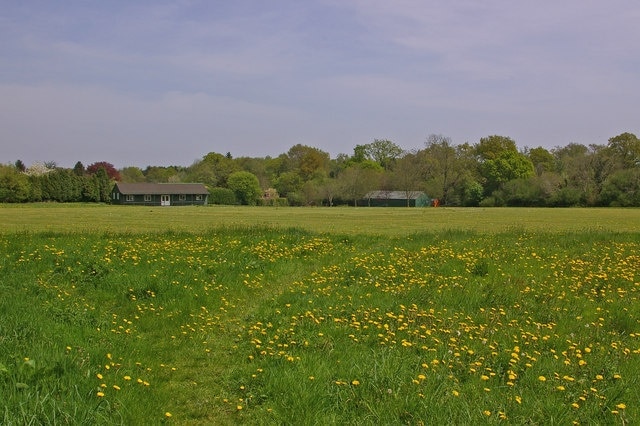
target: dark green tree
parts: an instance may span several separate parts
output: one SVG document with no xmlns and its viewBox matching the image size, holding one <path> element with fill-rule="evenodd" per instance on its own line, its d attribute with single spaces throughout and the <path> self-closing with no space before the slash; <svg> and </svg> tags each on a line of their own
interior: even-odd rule
<svg viewBox="0 0 640 426">
<path fill-rule="evenodd" d="M 28 201 L 30 190 L 29 177 L 13 166 L 0 165 L 0 202 L 7 203 L 16 203 Z"/>
<path fill-rule="evenodd" d="M 262 194 L 258 179 L 256 176 L 249 172 L 245 171 L 239 171 L 231 174 L 228 178 L 227 185 L 235 194 L 237 199 L 241 204 L 248 205 L 255 205 Z"/>
<path fill-rule="evenodd" d="M 635 134 L 626 132 L 609 139 L 607 147 L 611 150 L 615 158 L 619 164 L 619 168 L 629 168 L 640 167 L 640 140 Z"/>
<path fill-rule="evenodd" d="M 504 184 L 511 180 L 531 177 L 534 173 L 533 163 L 524 155 L 516 151 L 506 150 L 492 158 L 485 160 L 481 165 L 482 176 L 486 179 L 485 192 L 488 196 L 494 191 L 498 189 Z"/>
<path fill-rule="evenodd" d="M 86 171 L 84 165 L 81 163 L 83 162 L 78 161 L 74 166 L 73 171 L 76 176 L 84 176 Z"/>
</svg>

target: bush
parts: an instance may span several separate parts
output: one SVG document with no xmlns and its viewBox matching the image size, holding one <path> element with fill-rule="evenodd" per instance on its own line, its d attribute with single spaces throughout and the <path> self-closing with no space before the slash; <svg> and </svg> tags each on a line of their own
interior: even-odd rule
<svg viewBox="0 0 640 426">
<path fill-rule="evenodd" d="M 209 190 L 209 204 L 224 205 L 236 205 L 237 203 L 236 196 L 233 190 L 226 188 L 216 187 Z"/>
</svg>

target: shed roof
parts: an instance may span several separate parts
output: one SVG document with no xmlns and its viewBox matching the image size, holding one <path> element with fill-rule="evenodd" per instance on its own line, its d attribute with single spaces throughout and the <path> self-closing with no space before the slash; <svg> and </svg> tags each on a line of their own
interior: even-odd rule
<svg viewBox="0 0 640 426">
<path fill-rule="evenodd" d="M 375 191 L 372 191 L 366 194 L 365 197 L 367 199 L 395 200 L 417 199 L 421 196 L 425 196 L 425 193 L 421 191 L 392 191 L 379 190 Z"/>
<path fill-rule="evenodd" d="M 126 195 L 157 194 L 200 194 L 205 195 L 209 193 L 204 184 L 199 183 L 127 183 L 117 182 L 116 186 L 119 192 Z"/>
</svg>

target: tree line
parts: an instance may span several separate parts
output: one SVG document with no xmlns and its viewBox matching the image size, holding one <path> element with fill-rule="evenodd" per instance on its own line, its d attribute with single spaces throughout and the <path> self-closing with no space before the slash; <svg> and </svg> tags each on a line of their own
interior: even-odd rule
<svg viewBox="0 0 640 426">
<path fill-rule="evenodd" d="M 189 166 L 149 166 L 145 169 L 126 167 L 118 169 L 108 162 L 94 163 L 85 168 L 79 161 L 73 169 L 60 168 L 51 163 L 33 165 L 28 168 L 19 160 L 14 164 L 0 166 L 0 202 L 56 201 L 61 202 L 109 202 L 109 193 L 114 182 L 200 182 L 208 186 L 211 204 L 273 204 L 298 206 L 307 205 L 362 205 L 365 195 L 372 190 L 397 191 L 409 194 L 421 191 L 446 206 L 640 206 L 640 141 L 636 135 L 627 132 L 610 138 L 606 144 L 585 145 L 574 143 L 551 149 L 541 147 L 518 149 L 515 141 L 507 136 L 493 135 L 482 138 L 476 143 L 454 144 L 447 136 L 431 134 L 421 149 L 405 151 L 390 140 L 376 139 L 370 143 L 356 146 L 351 154 L 339 154 L 335 159 L 320 149 L 298 144 L 276 157 L 234 157 L 230 154 L 210 152 Z"/>
</svg>

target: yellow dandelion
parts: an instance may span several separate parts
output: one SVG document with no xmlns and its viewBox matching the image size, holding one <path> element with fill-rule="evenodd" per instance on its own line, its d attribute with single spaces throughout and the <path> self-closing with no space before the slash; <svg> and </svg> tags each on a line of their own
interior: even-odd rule
<svg viewBox="0 0 640 426">
<path fill-rule="evenodd" d="M 626 404 L 622 403 L 618 404 L 617 403 L 616 408 L 617 408 L 621 410 L 627 409 L 626 408 Z"/>
<path fill-rule="evenodd" d="M 168 418 L 172 417 L 172 413 L 168 412 L 164 412 L 166 413 L 164 414 L 166 418 Z"/>
<path fill-rule="evenodd" d="M 459 397 L 457 396 L 459 396 L 459 392 L 457 390 L 453 390 L 452 392 L 453 396 Z"/>
<path fill-rule="evenodd" d="M 131 377 L 127 375 L 125 377 L 124 375 L 124 380 L 126 381 L 130 381 L 131 379 Z"/>
<path fill-rule="evenodd" d="M 241 405 L 237 405 L 237 407 L 236 407 L 238 411 L 242 410 L 243 408 L 243 406 Z"/>
<path fill-rule="evenodd" d="M 491 414 L 491 411 L 487 410 L 485 410 L 484 409 L 483 414 L 488 417 L 491 416 L 492 412 Z"/>
<path fill-rule="evenodd" d="M 523 403 L 522 402 L 522 398 L 519 396 L 515 396 L 515 401 L 519 404 Z"/>
<path fill-rule="evenodd" d="M 561 385 L 559 386 L 557 386 L 556 389 L 560 391 L 564 391 L 565 389 L 565 387 Z"/>
<path fill-rule="evenodd" d="M 98 373 L 97 375 L 96 373 L 96 377 L 101 380 L 103 379 L 103 378 L 102 374 Z"/>
<path fill-rule="evenodd" d="M 113 389 L 117 390 L 118 392 L 121 388 L 117 385 L 113 385 Z"/>
<path fill-rule="evenodd" d="M 541 376 L 538 377 L 538 380 L 542 382 L 545 382 L 547 380 L 546 377 L 541 375 Z"/>
<path fill-rule="evenodd" d="M 579 404 L 574 402 L 573 404 L 572 402 L 572 407 L 576 409 L 580 408 L 580 405 Z"/>
<path fill-rule="evenodd" d="M 103 392 L 99 391 L 97 393 L 98 398 L 99 397 L 104 397 L 105 394 Z"/>
<path fill-rule="evenodd" d="M 489 380 L 489 376 L 483 375 L 480 376 L 481 380 L 485 381 Z"/>
</svg>

